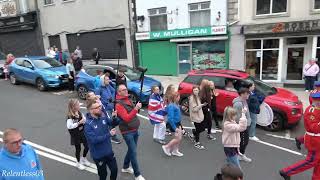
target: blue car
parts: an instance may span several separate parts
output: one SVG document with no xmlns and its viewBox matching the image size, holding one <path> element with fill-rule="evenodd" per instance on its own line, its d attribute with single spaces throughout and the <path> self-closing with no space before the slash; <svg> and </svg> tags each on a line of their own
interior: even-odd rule
<svg viewBox="0 0 320 180">
<path fill-rule="evenodd" d="M 17 58 L 10 64 L 9 69 L 10 82 L 15 85 L 21 82 L 33 84 L 37 86 L 38 90 L 43 91 L 49 88 L 53 88 L 58 87 L 68 82 L 68 75 L 66 71 L 66 67 L 59 62 L 54 59 L 48 57 L 42 56 L 33 56 L 31 57 L 25 57 Z"/>
<path fill-rule="evenodd" d="M 91 65 L 85 66 L 83 70 L 76 76 L 75 85 L 79 98 L 85 99 L 86 95 L 89 90 L 95 92 L 96 88 L 94 84 L 96 76 L 105 70 L 107 70 L 110 74 L 110 78 L 112 81 L 112 85 L 115 86 L 115 81 L 117 65 L 111 64 L 106 65 Z M 154 84 L 159 87 L 161 92 L 163 92 L 163 88 L 160 82 L 150 77 L 145 76 L 143 88 L 141 98 L 140 95 L 140 78 L 141 72 L 125 65 L 121 65 L 121 67 L 126 69 L 125 75 L 127 80 L 127 86 L 130 98 L 134 103 L 138 101 L 143 103 L 147 103 L 149 99 L 151 92 L 151 88 Z"/>
</svg>

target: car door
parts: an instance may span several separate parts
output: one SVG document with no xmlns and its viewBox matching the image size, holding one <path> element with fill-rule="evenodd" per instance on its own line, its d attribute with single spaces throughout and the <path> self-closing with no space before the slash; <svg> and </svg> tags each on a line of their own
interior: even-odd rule
<svg viewBox="0 0 320 180">
<path fill-rule="evenodd" d="M 34 85 L 35 81 L 36 73 L 35 74 L 35 69 L 31 62 L 27 60 L 24 60 L 23 65 L 23 73 L 22 73 L 24 78 L 26 82 L 31 83 L 33 83 Z"/>
</svg>

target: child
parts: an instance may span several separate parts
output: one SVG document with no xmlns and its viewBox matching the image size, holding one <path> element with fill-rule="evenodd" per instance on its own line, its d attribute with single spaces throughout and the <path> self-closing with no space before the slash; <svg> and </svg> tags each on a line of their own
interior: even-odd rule
<svg viewBox="0 0 320 180">
<path fill-rule="evenodd" d="M 80 110 L 80 104 L 78 100 L 76 99 L 70 99 L 69 102 L 68 106 L 67 119 L 67 127 L 70 134 L 71 140 L 71 145 L 74 145 L 76 150 L 76 153 L 75 153 L 77 161 L 76 167 L 81 170 L 85 169 L 84 165 L 89 166 L 90 162 L 86 159 L 86 156 L 89 150 L 86 139 L 84 133 L 83 129 L 84 131 L 85 118 L 79 110 Z M 84 156 L 80 158 L 81 146 L 82 143 L 84 147 L 83 155 Z"/>
<path fill-rule="evenodd" d="M 215 140 L 217 139 L 213 136 L 212 135 L 211 131 L 212 127 L 212 117 L 211 110 L 212 92 L 210 87 L 209 80 L 200 90 L 200 95 L 201 103 L 206 105 L 202 107 L 202 108 L 204 115 L 204 119 L 207 130 L 207 138 L 210 140 Z"/>
<path fill-rule="evenodd" d="M 170 84 L 166 89 L 164 96 L 164 103 L 166 107 L 169 103 L 168 100 L 168 98 L 175 92 L 175 88 L 173 84 Z M 168 121 L 166 124 L 167 131 L 166 129 L 166 135 L 170 136 L 172 135 L 170 131 Z"/>
<path fill-rule="evenodd" d="M 224 151 L 226 155 L 228 163 L 236 166 L 240 168 L 239 157 L 240 137 L 240 132 L 244 131 L 247 127 L 247 120 L 245 114 L 247 110 L 248 109 L 242 109 L 242 115 L 239 121 L 239 125 L 236 121 L 237 114 L 237 110 L 236 109 L 229 106 L 227 107 L 226 107 L 224 111 L 223 122 L 222 143 L 224 146 Z"/>
<path fill-rule="evenodd" d="M 8 80 L 9 72 L 8 68 L 9 70 L 9 65 L 7 61 L 6 61 L 3 68 L 3 72 L 5 77 L 5 80 Z"/>
<path fill-rule="evenodd" d="M 167 143 L 163 140 L 165 139 L 166 125 L 164 121 L 164 120 L 166 113 L 163 98 L 159 95 L 160 91 L 158 86 L 153 86 L 152 89 L 152 93 L 149 99 L 148 110 L 148 114 L 151 124 L 154 125 L 154 130 L 153 137 L 154 141 L 164 145 Z"/>
<path fill-rule="evenodd" d="M 167 107 L 166 108 L 168 115 L 168 119 L 169 127 L 170 131 L 175 133 L 175 135 L 173 139 L 166 145 L 163 145 L 162 148 L 165 154 L 169 156 L 173 155 L 176 156 L 181 157 L 184 155 L 180 152 L 179 151 L 179 146 L 182 139 L 181 114 L 180 109 L 178 105 L 178 103 L 180 99 L 178 92 L 176 92 L 167 98 L 169 103 Z"/>
</svg>

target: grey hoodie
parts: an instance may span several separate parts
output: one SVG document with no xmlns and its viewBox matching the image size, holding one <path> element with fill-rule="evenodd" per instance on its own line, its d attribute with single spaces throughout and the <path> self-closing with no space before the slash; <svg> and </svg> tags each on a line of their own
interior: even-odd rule
<svg viewBox="0 0 320 180">
<path fill-rule="evenodd" d="M 236 110 L 237 108 L 237 113 L 236 122 L 238 123 L 240 118 L 241 118 L 242 113 L 242 109 L 245 107 L 247 110 L 246 115 L 245 113 L 247 120 L 247 126 L 250 126 L 251 125 L 251 121 L 248 105 L 246 100 L 244 101 L 242 100 L 240 96 L 236 98 L 233 101 L 233 106 Z"/>
</svg>

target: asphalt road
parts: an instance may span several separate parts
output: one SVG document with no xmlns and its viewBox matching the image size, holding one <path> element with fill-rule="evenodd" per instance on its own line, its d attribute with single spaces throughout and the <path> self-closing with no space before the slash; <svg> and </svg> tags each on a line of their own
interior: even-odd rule
<svg viewBox="0 0 320 180">
<path fill-rule="evenodd" d="M 15 87 L 8 82 L 0 80 L 0 132 L 9 127 L 13 127 L 21 130 L 28 143 L 32 142 L 38 151 L 45 174 L 47 180 L 68 180 L 75 179 L 79 180 L 98 179 L 98 177 L 95 173 L 94 165 L 86 171 L 80 171 L 74 167 L 74 147 L 70 146 L 69 135 L 65 126 L 65 120 L 66 104 L 69 98 L 73 98 L 77 95 L 67 93 L 63 89 L 53 90 L 46 92 L 40 92 L 32 86 L 23 84 Z M 148 180 L 212 180 L 215 174 L 219 172 L 220 168 L 225 162 L 225 157 L 221 140 L 221 133 L 216 133 L 217 141 L 208 141 L 204 135 L 200 139 L 206 148 L 205 150 L 201 150 L 195 149 L 188 138 L 183 139 L 181 150 L 185 155 L 183 158 L 170 158 L 165 156 L 161 149 L 161 145 L 155 144 L 152 140 L 153 128 L 146 119 L 140 118 L 142 123 L 141 125 L 138 154 L 138 158 L 143 176 Z M 245 180 L 281 180 L 278 174 L 279 169 L 304 158 L 305 150 L 298 152 L 291 138 L 304 133 L 302 122 L 297 127 L 286 131 L 275 133 L 271 133 L 258 129 L 257 136 L 264 142 L 254 142 L 250 141 L 246 154 L 253 159 L 253 163 L 240 163 L 245 174 Z M 117 159 L 119 169 L 120 171 L 127 148 L 124 143 L 117 145 L 112 145 Z M 293 177 L 292 180 L 304 180 L 311 179 L 311 170 L 302 174 Z M 119 172 L 118 180 L 134 180 L 132 176 Z M 183 117 L 183 124 L 187 127 L 191 127 L 187 117 Z M 146 116 L 146 111 L 140 111 L 141 116 Z M 85 113 L 84 107 L 81 111 Z M 270 136 L 275 135 L 280 137 Z"/>
</svg>

